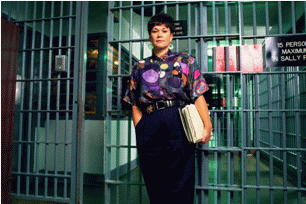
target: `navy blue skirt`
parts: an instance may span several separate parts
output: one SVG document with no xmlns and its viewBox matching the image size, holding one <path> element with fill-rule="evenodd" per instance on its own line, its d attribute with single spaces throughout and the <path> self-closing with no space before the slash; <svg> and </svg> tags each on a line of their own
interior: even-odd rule
<svg viewBox="0 0 306 204">
<path fill-rule="evenodd" d="M 193 203 L 194 196 L 195 174 L 195 145 L 188 142 L 181 123 L 178 108 L 180 107 L 172 107 L 156 111 L 149 115 L 144 114 L 140 121 L 136 126 L 136 138 L 140 164 L 141 169 L 151 204 L 174 203 L 189 204 Z"/>
</svg>

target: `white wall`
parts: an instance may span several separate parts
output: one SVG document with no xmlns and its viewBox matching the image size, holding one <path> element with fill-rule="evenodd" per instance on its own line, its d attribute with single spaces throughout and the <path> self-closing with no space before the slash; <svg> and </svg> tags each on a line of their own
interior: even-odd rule
<svg viewBox="0 0 306 204">
<path fill-rule="evenodd" d="M 41 144 L 36 146 L 34 156 L 34 171 L 36 168 L 36 161 L 38 162 L 37 164 L 38 170 L 42 170 L 46 169 L 46 164 L 45 159 L 47 159 L 47 167 L 48 171 L 54 171 L 56 166 L 57 171 L 64 171 L 66 162 L 66 169 L 69 173 L 71 170 L 71 144 L 67 145 L 65 151 L 65 145 L 61 144 L 57 145 L 57 151 L 54 143 L 57 139 L 57 141 L 62 143 L 66 141 L 71 142 L 72 128 L 72 122 L 70 119 L 66 125 L 66 120 L 61 120 L 57 122 L 54 120 L 50 120 L 49 126 L 48 141 L 51 142 L 49 145 Z M 104 121 L 94 120 L 85 120 L 85 124 L 84 137 L 82 146 L 83 154 L 82 165 L 84 173 L 101 174 L 103 173 L 103 169 L 104 141 Z M 36 141 L 39 137 L 39 141 L 46 141 L 47 133 L 46 125 L 44 128 L 36 128 L 35 133 Z M 55 160 L 57 160 L 57 164 L 55 167 Z M 66 136 L 66 127 L 68 133 Z M 65 158 L 65 153 L 66 155 L 66 161 Z"/>
</svg>

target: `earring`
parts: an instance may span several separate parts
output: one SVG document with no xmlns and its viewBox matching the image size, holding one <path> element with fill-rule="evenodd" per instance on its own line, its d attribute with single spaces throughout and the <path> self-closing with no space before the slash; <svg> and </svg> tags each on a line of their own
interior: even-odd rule
<svg viewBox="0 0 306 204">
<path fill-rule="evenodd" d="M 150 44 L 149 47 L 149 49 L 153 50 L 153 48 L 154 48 L 152 44 Z"/>
<path fill-rule="evenodd" d="M 170 51 L 171 50 L 174 48 L 173 44 L 170 43 L 168 47 L 169 47 Z"/>
</svg>

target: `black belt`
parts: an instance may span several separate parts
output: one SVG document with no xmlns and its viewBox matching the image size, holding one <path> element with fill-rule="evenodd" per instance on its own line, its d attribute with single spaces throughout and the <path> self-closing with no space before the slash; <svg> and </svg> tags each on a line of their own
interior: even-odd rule
<svg viewBox="0 0 306 204">
<path fill-rule="evenodd" d="M 177 100 L 163 100 L 150 104 L 148 104 L 148 105 L 143 108 L 145 108 L 145 112 L 149 114 L 150 114 L 157 110 L 161 110 L 167 108 L 178 106 L 181 106 L 187 104 L 183 101 Z"/>
</svg>

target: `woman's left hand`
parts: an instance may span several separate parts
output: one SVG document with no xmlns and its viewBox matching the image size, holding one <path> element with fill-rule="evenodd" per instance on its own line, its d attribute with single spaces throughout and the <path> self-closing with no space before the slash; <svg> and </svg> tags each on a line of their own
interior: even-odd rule
<svg viewBox="0 0 306 204">
<path fill-rule="evenodd" d="M 211 138 L 211 128 L 207 129 L 204 128 L 203 138 L 202 139 L 202 140 L 198 143 L 202 145 L 209 142 Z"/>
</svg>

